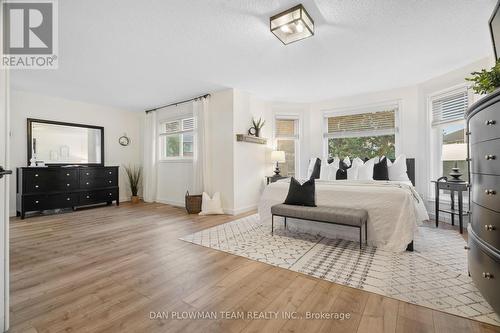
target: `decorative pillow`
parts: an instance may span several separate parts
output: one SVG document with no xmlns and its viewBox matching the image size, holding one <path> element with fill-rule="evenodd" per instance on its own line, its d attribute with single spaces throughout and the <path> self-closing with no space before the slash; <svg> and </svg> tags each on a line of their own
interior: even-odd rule
<svg viewBox="0 0 500 333">
<path fill-rule="evenodd" d="M 305 182 L 301 185 L 296 179 L 292 177 L 290 183 L 288 194 L 285 200 L 284 204 L 304 206 L 308 206 L 315 207 L 315 180 L 316 179 L 312 178 Z"/>
<path fill-rule="evenodd" d="M 343 169 L 338 168 L 336 172 L 336 176 L 335 179 L 338 180 L 347 180 L 347 171 Z"/>
<path fill-rule="evenodd" d="M 205 192 L 203 192 L 202 197 L 202 209 L 199 215 L 209 215 L 224 214 L 221 204 L 220 193 L 218 192 L 215 193 L 212 198 Z"/>
<path fill-rule="evenodd" d="M 359 165 L 355 164 L 354 164 L 346 170 L 347 174 L 347 179 L 350 180 L 357 180 L 358 178 Z"/>
<path fill-rule="evenodd" d="M 351 161 L 349 157 L 346 157 L 342 162 L 345 164 L 346 168 L 346 169 L 351 166 Z"/>
<path fill-rule="evenodd" d="M 357 157 L 353 159 L 352 162 L 352 166 L 356 165 L 361 166 L 364 164 L 364 161 L 362 160 L 358 157 Z"/>
<path fill-rule="evenodd" d="M 310 179 L 318 179 L 320 178 L 321 168 L 321 160 L 322 159 L 316 158 L 312 173 L 309 178 Z"/>
<path fill-rule="evenodd" d="M 373 175 L 373 179 L 376 180 L 389 180 L 388 168 L 387 161 L 388 161 L 386 157 L 382 157 L 379 162 L 374 164 Z"/>
<path fill-rule="evenodd" d="M 388 164 L 388 172 L 389 180 L 394 181 L 410 181 L 410 180 L 407 174 L 406 157 L 405 155 L 401 155 L 397 157 L 397 159 L 389 166 Z"/>
<path fill-rule="evenodd" d="M 360 180 L 373 180 L 374 166 L 374 161 L 375 160 L 371 159 L 361 165 L 357 165 L 358 169 L 357 174 L 357 179 Z"/>
<path fill-rule="evenodd" d="M 321 163 L 320 179 L 323 180 L 330 180 L 334 179 L 335 173 L 337 168 L 334 167 L 336 166 L 332 163 L 328 163 L 326 159 L 323 159 Z M 333 177 L 332 175 L 333 173 Z"/>
<path fill-rule="evenodd" d="M 307 177 L 309 179 L 313 177 L 313 174 L 315 177 L 313 178 L 318 178 L 320 177 L 321 167 L 321 160 L 318 158 L 314 158 L 310 159 L 308 168 Z"/>
</svg>

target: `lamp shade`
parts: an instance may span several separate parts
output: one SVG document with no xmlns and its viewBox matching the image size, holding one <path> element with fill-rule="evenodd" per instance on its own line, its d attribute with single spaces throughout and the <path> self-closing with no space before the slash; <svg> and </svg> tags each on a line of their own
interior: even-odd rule
<svg viewBox="0 0 500 333">
<path fill-rule="evenodd" d="M 442 149 L 442 153 L 441 160 L 444 161 L 459 161 L 466 160 L 467 158 L 467 144 L 465 143 L 458 143 L 454 144 L 449 144 L 443 145 Z"/>
<path fill-rule="evenodd" d="M 285 152 L 283 151 L 272 151 L 271 154 L 271 161 L 274 162 L 282 163 L 286 162 L 285 156 Z"/>
</svg>

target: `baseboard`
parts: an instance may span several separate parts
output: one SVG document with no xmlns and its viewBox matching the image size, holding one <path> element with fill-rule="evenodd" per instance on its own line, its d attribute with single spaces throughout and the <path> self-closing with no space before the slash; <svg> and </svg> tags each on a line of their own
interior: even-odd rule
<svg viewBox="0 0 500 333">
<path fill-rule="evenodd" d="M 182 202 L 176 201 L 175 201 L 167 199 L 158 198 L 154 201 L 158 203 L 166 204 L 177 207 L 181 207 L 184 208 L 185 206 L 185 202 L 181 201 Z"/>
</svg>

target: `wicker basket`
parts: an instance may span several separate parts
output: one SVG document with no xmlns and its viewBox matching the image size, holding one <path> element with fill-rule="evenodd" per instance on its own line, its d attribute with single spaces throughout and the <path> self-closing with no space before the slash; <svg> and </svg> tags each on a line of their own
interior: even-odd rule
<svg viewBox="0 0 500 333">
<path fill-rule="evenodd" d="M 185 196 L 185 206 L 188 213 L 189 214 L 197 214 L 201 212 L 202 202 L 202 195 L 190 195 L 188 190 Z"/>
</svg>

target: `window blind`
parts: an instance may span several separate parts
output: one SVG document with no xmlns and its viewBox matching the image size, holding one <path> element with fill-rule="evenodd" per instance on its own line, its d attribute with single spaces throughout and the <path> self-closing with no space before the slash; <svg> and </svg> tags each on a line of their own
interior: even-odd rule
<svg viewBox="0 0 500 333">
<path fill-rule="evenodd" d="M 464 116 L 469 104 L 468 93 L 466 89 L 464 90 L 433 99 L 431 103 L 432 113 L 432 126 L 440 125 L 441 124 L 455 121 L 464 119 Z"/>
<path fill-rule="evenodd" d="M 395 109 L 391 110 L 386 110 L 384 111 L 338 116 L 331 116 L 327 118 L 327 135 L 334 136 L 352 136 L 375 135 L 391 134 L 395 133 Z"/>
<path fill-rule="evenodd" d="M 194 125 L 194 118 L 190 117 L 190 118 L 179 119 L 179 120 L 165 122 L 163 125 L 163 132 L 160 134 L 175 134 L 184 132 L 189 131 L 193 131 L 195 126 Z"/>
<path fill-rule="evenodd" d="M 292 119 L 276 119 L 275 130 L 275 134 L 276 138 L 284 138 L 297 137 L 296 128 L 296 120 Z"/>
</svg>

